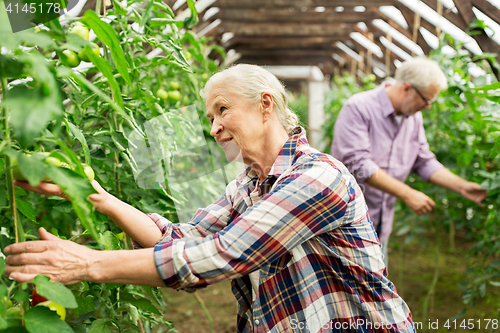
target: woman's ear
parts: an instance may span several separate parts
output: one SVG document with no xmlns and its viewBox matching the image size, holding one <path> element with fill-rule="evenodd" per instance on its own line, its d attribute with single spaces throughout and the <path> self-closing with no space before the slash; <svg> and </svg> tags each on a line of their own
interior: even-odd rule
<svg viewBox="0 0 500 333">
<path fill-rule="evenodd" d="M 273 98 L 271 94 L 266 92 L 263 92 L 261 96 L 261 109 L 264 121 L 267 121 L 270 117 L 273 110 Z"/>
</svg>

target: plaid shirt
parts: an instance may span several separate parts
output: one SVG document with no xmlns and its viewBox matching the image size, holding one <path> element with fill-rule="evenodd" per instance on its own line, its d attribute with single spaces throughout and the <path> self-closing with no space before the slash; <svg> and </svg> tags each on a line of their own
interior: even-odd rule
<svg viewBox="0 0 500 333">
<path fill-rule="evenodd" d="M 415 332 L 409 308 L 397 293 L 394 285 L 388 280 L 379 243 L 369 218 L 363 195 L 354 178 L 342 164 L 330 156 L 319 152 L 309 146 L 303 128 L 297 128 L 281 150 L 269 174 L 259 187 L 257 203 L 249 197 L 258 182 L 258 176 L 250 167 L 228 185 L 224 193 L 214 203 L 203 209 L 199 209 L 188 223 L 174 224 L 156 214 L 149 215 L 162 231 L 163 237 L 155 246 L 155 260 L 158 271 L 167 286 L 178 289 L 191 290 L 227 279 L 232 279 L 232 288 L 238 302 L 237 330 L 243 332 Z M 252 286 L 248 274 L 258 270 L 260 284 L 252 303 Z"/>
</svg>

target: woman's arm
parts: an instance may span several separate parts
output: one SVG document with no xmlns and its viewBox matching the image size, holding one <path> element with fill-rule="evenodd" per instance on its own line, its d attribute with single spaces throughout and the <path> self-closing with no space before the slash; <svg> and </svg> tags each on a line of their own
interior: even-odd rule
<svg viewBox="0 0 500 333">
<path fill-rule="evenodd" d="M 48 276 L 54 282 L 60 282 L 64 284 L 71 284 L 83 281 L 90 281 L 100 283 L 117 283 L 156 286 L 165 286 L 159 275 L 155 265 L 153 248 L 130 251 L 96 251 L 70 241 L 62 240 L 47 232 L 44 228 L 39 228 L 41 241 L 32 241 L 13 244 L 5 248 L 4 252 L 7 256 L 5 274 L 11 278 L 20 282 L 27 282 L 32 280 L 36 275 L 41 274 Z"/>
<path fill-rule="evenodd" d="M 153 247 L 161 238 L 162 234 L 157 225 L 145 214 L 139 210 L 128 204 L 109 194 L 106 205 L 101 206 L 99 211 L 111 218 L 112 221 L 123 231 L 144 248 Z"/>
<path fill-rule="evenodd" d="M 117 226 L 144 248 L 154 246 L 160 239 L 162 235 L 156 224 L 145 214 L 137 209 L 122 201 L 105 191 L 95 179 L 91 184 L 98 193 L 89 195 L 89 198 L 96 210 L 110 217 Z M 31 186 L 28 182 L 20 181 L 16 181 L 15 185 L 27 190 L 46 195 L 53 195 L 62 197 L 67 199 L 61 188 L 57 184 L 41 183 L 35 187 Z"/>
</svg>

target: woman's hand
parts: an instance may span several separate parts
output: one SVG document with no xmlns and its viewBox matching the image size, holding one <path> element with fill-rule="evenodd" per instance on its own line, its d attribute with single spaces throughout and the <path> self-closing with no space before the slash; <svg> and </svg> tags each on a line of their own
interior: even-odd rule
<svg viewBox="0 0 500 333">
<path fill-rule="evenodd" d="M 62 240 L 42 228 L 38 230 L 41 240 L 39 241 L 32 241 L 13 244 L 6 247 L 3 252 L 7 255 L 6 260 L 6 267 L 5 274 L 17 281 L 22 282 L 26 282 L 30 281 L 39 274 L 47 275 L 51 281 L 66 284 L 71 284 L 83 281 L 92 281 L 91 271 L 92 267 L 91 263 L 99 252 L 67 240 Z"/>
<path fill-rule="evenodd" d="M 55 184 L 48 183 L 42 182 L 36 186 L 31 186 L 27 181 L 23 181 L 15 180 L 14 185 L 18 186 L 26 190 L 46 195 L 58 196 L 70 200 L 67 196 L 59 186 Z M 93 180 L 91 184 L 98 193 L 92 194 L 89 197 L 89 199 L 95 207 L 97 211 L 104 213 L 107 204 L 111 195 L 104 190 L 96 180 Z"/>
</svg>

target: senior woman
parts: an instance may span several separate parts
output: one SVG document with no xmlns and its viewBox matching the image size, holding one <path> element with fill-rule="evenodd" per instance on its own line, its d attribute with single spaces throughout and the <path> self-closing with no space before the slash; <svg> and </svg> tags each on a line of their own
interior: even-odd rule
<svg viewBox="0 0 500 333">
<path fill-rule="evenodd" d="M 203 209 L 199 209 L 188 223 L 174 224 L 156 214 L 146 215 L 104 191 L 96 182 L 92 183 L 99 193 L 89 196 L 97 210 L 107 215 L 143 248 L 135 251 L 95 251 L 68 241 L 61 240 L 41 228 L 39 232 L 42 240 L 11 245 L 5 249 L 8 275 L 15 280 L 28 281 L 38 274 L 48 275 L 52 280 L 67 284 L 84 281 L 162 286 L 190 290 L 230 278 L 238 303 L 237 330 L 243 332 L 415 332 L 410 311 L 388 279 L 379 243 L 369 218 L 363 195 L 354 178 L 341 163 L 309 146 L 303 128 L 297 127 L 298 119 L 287 107 L 285 90 L 276 77 L 264 69 L 254 65 L 237 65 L 214 75 L 207 83 L 202 95 L 206 102 L 207 116 L 212 124 L 211 134 L 226 152 L 229 160 L 239 155 L 248 168 L 229 184 L 217 201 Z M 42 193 L 62 195 L 60 189 L 52 184 L 41 184 L 35 189 L 24 183 L 17 183 L 22 187 Z"/>
</svg>

